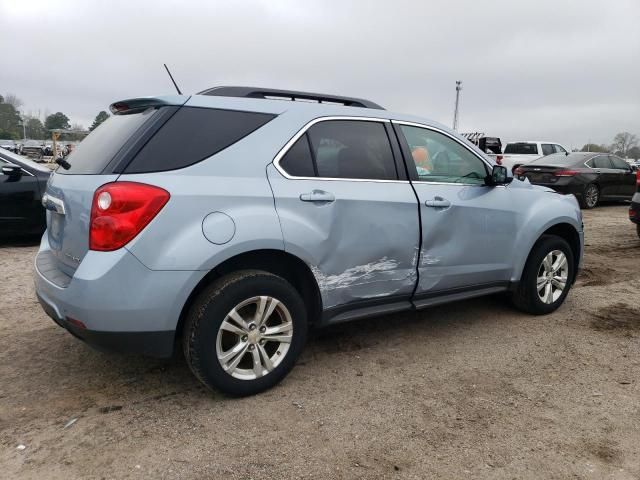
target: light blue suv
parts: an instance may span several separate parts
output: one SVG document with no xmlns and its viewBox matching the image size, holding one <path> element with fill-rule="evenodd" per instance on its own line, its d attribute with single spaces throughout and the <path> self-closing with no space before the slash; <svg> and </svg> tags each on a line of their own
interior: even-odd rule
<svg viewBox="0 0 640 480">
<path fill-rule="evenodd" d="M 367 100 L 308 93 L 243 87 L 217 87 L 192 96 L 149 97 L 116 102 L 110 107 L 114 115 L 88 136 L 51 177 L 42 202 L 47 210 L 47 229 L 35 261 L 35 289 L 45 311 L 72 334 L 98 347 L 168 357 L 180 341 L 191 369 L 204 384 L 233 395 L 249 395 L 271 387 L 287 374 L 302 350 L 309 327 L 422 308 L 441 303 L 509 291 L 517 308 L 537 315 L 552 312 L 562 304 L 578 272 L 584 246 L 581 214 L 576 199 L 508 177 L 505 167 L 494 165 L 484 154 L 455 133 L 432 121 L 390 112 Z"/>
</svg>

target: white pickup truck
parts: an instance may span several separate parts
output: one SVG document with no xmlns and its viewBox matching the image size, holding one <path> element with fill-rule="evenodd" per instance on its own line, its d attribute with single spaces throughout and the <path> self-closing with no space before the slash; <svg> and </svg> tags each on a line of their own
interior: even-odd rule
<svg viewBox="0 0 640 480">
<path fill-rule="evenodd" d="M 540 141 L 523 141 L 507 143 L 505 146 L 502 154 L 489 154 L 489 156 L 494 158 L 497 164 L 502 165 L 512 170 L 517 166 L 525 164 L 543 156 L 555 153 L 565 153 L 570 151 L 567 148 L 555 142 Z"/>
</svg>

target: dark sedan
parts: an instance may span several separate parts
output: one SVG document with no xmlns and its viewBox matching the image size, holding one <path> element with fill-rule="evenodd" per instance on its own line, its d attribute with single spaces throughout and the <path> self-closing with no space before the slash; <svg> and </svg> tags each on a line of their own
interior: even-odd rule
<svg viewBox="0 0 640 480">
<path fill-rule="evenodd" d="M 30 160 L 0 149 L 0 165 L 1 169 L 0 182 L 0 237 L 9 237 L 34 234 L 40 234 L 46 229 L 45 210 L 41 203 L 42 194 L 44 193 L 48 179 L 51 173 L 49 169 Z"/>
<path fill-rule="evenodd" d="M 617 156 L 605 153 L 581 152 L 559 153 L 542 157 L 515 169 L 514 175 L 522 179 L 526 177 L 533 184 L 547 186 L 561 193 L 575 195 L 584 209 L 594 208 L 600 200 L 630 200 L 636 191 L 636 176 L 635 169 Z"/>
</svg>

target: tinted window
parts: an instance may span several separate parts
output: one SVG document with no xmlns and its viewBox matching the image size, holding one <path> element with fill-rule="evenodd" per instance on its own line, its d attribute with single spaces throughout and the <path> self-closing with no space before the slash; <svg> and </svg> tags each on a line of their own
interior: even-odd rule
<svg viewBox="0 0 640 480">
<path fill-rule="evenodd" d="M 308 177 L 316 177 L 308 139 L 306 133 L 303 136 L 299 138 L 281 159 L 279 163 L 280 167 L 291 176 Z"/>
<path fill-rule="evenodd" d="M 610 156 L 610 158 L 613 164 L 613 168 L 627 170 L 631 169 L 630 168 L 629 164 L 620 158 L 615 156 Z"/>
<path fill-rule="evenodd" d="M 593 164 L 594 168 L 608 168 L 606 169 L 613 168 L 613 167 L 609 160 L 608 156 L 604 155 L 596 156 L 593 160 Z"/>
<path fill-rule="evenodd" d="M 409 145 L 419 180 L 424 181 L 459 183 L 484 184 L 487 171 L 484 162 L 466 148 L 454 140 L 438 132 L 422 128 L 402 125 L 401 129 Z"/>
<path fill-rule="evenodd" d="M 537 144 L 533 143 L 510 143 L 505 147 L 504 154 L 538 154 Z"/>
<path fill-rule="evenodd" d="M 378 122 L 364 121 L 336 121 L 322 121 L 310 128 L 308 132 L 319 177 L 332 178 L 375 179 L 398 179 L 393 156 L 384 125 Z"/>
<path fill-rule="evenodd" d="M 570 153 L 567 156 L 565 153 L 559 154 L 554 154 L 536 159 L 529 163 L 528 165 L 564 165 L 566 166 L 571 165 L 580 166 L 584 164 L 586 159 L 591 157 L 582 153 L 576 153 Z"/>
<path fill-rule="evenodd" d="M 173 170 L 190 166 L 221 151 L 246 136 L 272 119 L 274 115 L 261 113 L 214 109 L 187 107 L 183 107 L 175 113 L 149 141 L 126 168 L 124 173 L 138 173 Z"/>
<path fill-rule="evenodd" d="M 557 144 L 554 145 L 556 152 L 561 153 L 566 153 L 566 150 L 561 146 Z"/>
<path fill-rule="evenodd" d="M 556 151 L 553 145 L 549 144 L 543 144 L 541 145 L 542 149 L 542 154 L 545 155 L 549 155 L 555 153 L 556 153 Z"/>
<path fill-rule="evenodd" d="M 149 109 L 142 112 L 124 115 L 112 115 L 88 135 L 74 150 L 66 160 L 70 165 L 69 169 L 58 168 L 56 173 L 67 174 L 100 174 L 128 139 L 147 121 L 158 111 L 154 109 Z"/>
</svg>

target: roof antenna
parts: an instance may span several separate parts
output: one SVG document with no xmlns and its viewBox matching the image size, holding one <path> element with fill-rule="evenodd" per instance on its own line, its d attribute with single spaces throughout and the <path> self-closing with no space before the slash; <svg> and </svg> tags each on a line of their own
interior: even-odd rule
<svg viewBox="0 0 640 480">
<path fill-rule="evenodd" d="M 164 66 L 167 72 L 177 91 L 179 95 L 182 95 L 182 93 L 176 83 L 169 69 L 165 63 Z"/>
</svg>

